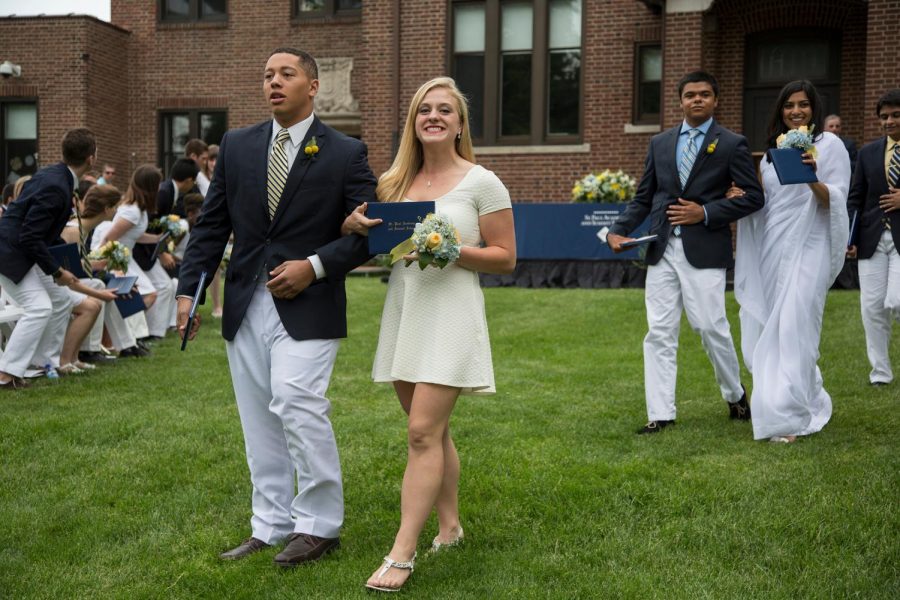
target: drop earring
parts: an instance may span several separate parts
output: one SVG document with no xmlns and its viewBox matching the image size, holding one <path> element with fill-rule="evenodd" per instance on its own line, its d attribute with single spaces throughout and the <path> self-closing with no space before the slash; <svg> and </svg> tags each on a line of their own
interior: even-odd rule
<svg viewBox="0 0 900 600">
<path fill-rule="evenodd" d="M 461 140 L 461 136 L 462 132 L 460 130 L 456 136 L 457 140 Z"/>
</svg>

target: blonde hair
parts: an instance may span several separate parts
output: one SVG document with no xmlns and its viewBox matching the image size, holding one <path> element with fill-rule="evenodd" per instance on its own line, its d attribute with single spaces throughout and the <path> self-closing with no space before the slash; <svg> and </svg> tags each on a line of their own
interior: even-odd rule
<svg viewBox="0 0 900 600">
<path fill-rule="evenodd" d="M 475 162 L 475 158 L 469 125 L 468 105 L 465 98 L 451 77 L 438 77 L 423 84 L 414 95 L 409 107 L 405 125 L 397 154 L 390 168 L 380 177 L 376 191 L 379 201 L 386 202 L 400 201 L 423 164 L 423 151 L 421 143 L 415 133 L 415 123 L 418 109 L 428 92 L 437 88 L 445 88 L 456 101 L 461 127 L 461 136 L 456 139 L 455 148 L 458 155 L 469 162 Z"/>
<path fill-rule="evenodd" d="M 31 175 L 25 175 L 16 180 L 14 184 L 12 196 L 10 201 L 17 199 L 21 193 L 24 186 L 26 182 L 27 182 L 32 178 Z"/>
</svg>

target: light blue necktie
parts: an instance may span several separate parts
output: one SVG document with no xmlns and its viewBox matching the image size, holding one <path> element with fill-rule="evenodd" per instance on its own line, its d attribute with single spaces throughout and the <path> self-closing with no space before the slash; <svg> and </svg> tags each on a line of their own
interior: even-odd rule
<svg viewBox="0 0 900 600">
<path fill-rule="evenodd" d="M 695 142 L 695 138 L 701 133 L 699 129 L 692 128 L 688 132 L 689 137 L 687 144 L 684 149 L 682 155 L 679 165 L 679 176 L 682 189 L 684 189 L 697 156 L 697 150 Z"/>
</svg>

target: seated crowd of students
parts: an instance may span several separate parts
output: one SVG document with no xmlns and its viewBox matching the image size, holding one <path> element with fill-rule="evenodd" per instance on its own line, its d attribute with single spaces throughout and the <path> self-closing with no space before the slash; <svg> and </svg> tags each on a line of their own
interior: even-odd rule
<svg viewBox="0 0 900 600">
<path fill-rule="evenodd" d="M 215 165 L 217 146 L 208 147 L 202 140 L 191 140 L 186 146 L 185 157 L 175 161 L 166 180 L 155 165 L 143 165 L 134 170 L 124 192 L 114 185 L 115 169 L 106 164 L 100 179 L 85 173 L 76 187 L 72 215 L 55 244 L 69 244 L 79 252 L 81 278 L 67 285 L 47 287 L 52 306 L 50 318 L 42 321 L 43 332 L 29 331 L 28 337 L 41 339 L 32 351 L 24 377 L 14 376 L 7 388 L 29 387 L 25 379 L 77 375 L 123 358 L 143 358 L 150 354 L 152 344 L 175 330 L 177 273 L 192 227 L 199 215 L 204 196 Z M 1 220 L 9 205 L 28 189 L 30 177 L 25 176 L 4 188 L 0 214 Z M 16 326 L 15 320 L 0 324 L 0 358 Z M 0 311 L 24 309 L 6 292 L 0 286 Z M 128 293 L 115 292 L 107 288 L 120 281 L 133 284 Z M 212 299 L 218 304 L 218 293 Z"/>
</svg>

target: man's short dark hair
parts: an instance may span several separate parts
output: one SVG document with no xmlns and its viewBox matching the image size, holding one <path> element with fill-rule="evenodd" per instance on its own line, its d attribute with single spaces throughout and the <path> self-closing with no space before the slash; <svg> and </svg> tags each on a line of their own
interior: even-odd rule
<svg viewBox="0 0 900 600">
<path fill-rule="evenodd" d="M 68 166 L 79 167 L 83 165 L 87 162 L 88 158 L 96 154 L 96 140 L 94 135 L 89 129 L 83 128 L 78 128 L 67 131 L 62 140 L 62 152 L 63 160 Z"/>
<path fill-rule="evenodd" d="M 700 83 L 704 82 L 709 83 L 712 88 L 715 97 L 718 97 L 719 91 L 718 83 L 714 76 L 704 71 L 695 71 L 685 75 L 678 83 L 678 95 L 680 99 L 684 88 L 689 83 Z"/>
<path fill-rule="evenodd" d="M 170 170 L 170 177 L 175 181 L 181 182 L 191 178 L 196 179 L 199 169 L 196 163 L 192 159 L 186 158 L 177 159 Z"/>
<path fill-rule="evenodd" d="M 881 109 L 885 106 L 893 106 L 900 107 L 900 88 L 890 90 L 883 95 L 878 101 L 875 114 L 880 116 Z"/>
<path fill-rule="evenodd" d="M 185 158 L 193 154 L 199 156 L 208 151 L 208 145 L 203 140 L 195 138 L 190 140 L 185 144 L 184 151 Z"/>
<path fill-rule="evenodd" d="M 297 57 L 300 65 L 310 80 L 318 79 L 318 70 L 316 61 L 309 53 L 292 47 L 282 47 L 274 49 L 270 54 L 269 58 L 276 54 L 284 53 L 291 54 Z"/>
</svg>

